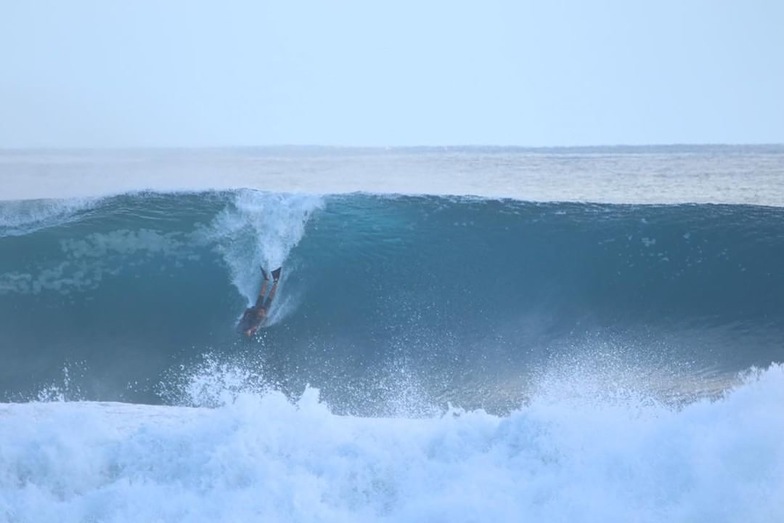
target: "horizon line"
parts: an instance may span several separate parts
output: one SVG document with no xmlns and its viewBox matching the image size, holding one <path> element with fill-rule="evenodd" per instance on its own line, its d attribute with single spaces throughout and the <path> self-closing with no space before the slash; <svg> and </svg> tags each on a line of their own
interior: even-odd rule
<svg viewBox="0 0 784 523">
<path fill-rule="evenodd" d="M 239 150 L 312 150 L 377 151 L 408 150 L 436 151 L 441 150 L 496 150 L 529 152 L 610 150 L 679 149 L 715 149 L 719 148 L 784 149 L 784 143 L 771 142 L 767 143 L 700 143 L 675 142 L 671 143 L 635 144 L 567 145 L 536 146 L 520 145 L 457 144 L 449 145 L 348 145 L 302 144 L 230 145 L 139 145 L 117 146 L 46 146 L 0 147 L 0 153 L 27 152 L 111 152 L 154 151 L 216 151 Z"/>
</svg>

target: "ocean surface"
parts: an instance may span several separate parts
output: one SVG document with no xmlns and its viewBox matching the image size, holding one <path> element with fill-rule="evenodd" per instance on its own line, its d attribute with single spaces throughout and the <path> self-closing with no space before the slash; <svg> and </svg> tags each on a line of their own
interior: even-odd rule
<svg viewBox="0 0 784 523">
<path fill-rule="evenodd" d="M 0 151 L 0 521 L 410 521 L 765 522 L 784 520 L 784 146 L 675 146 L 553 149 L 477 148 L 353 149 L 311 148 L 130 151 Z M 284 271 L 266 328 L 250 341 L 236 335 L 236 322 L 258 293 L 262 267 Z"/>
</svg>

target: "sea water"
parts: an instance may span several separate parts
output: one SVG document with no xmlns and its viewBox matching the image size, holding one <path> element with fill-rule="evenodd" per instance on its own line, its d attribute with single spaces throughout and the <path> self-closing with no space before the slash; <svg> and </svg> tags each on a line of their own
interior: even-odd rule
<svg viewBox="0 0 784 523">
<path fill-rule="evenodd" d="M 0 157 L 0 521 L 776 521 L 784 518 L 784 308 L 784 149 L 773 146 L 558 149 L 259 149 L 172 151 L 6 151 Z M 283 266 L 283 278 L 265 330 L 251 341 L 238 338 L 233 326 L 259 290 L 262 267 Z"/>
</svg>

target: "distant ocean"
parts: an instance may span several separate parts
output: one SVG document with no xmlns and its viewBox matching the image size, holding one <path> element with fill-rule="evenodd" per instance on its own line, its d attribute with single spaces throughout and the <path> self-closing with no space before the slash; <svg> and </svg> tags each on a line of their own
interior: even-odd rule
<svg viewBox="0 0 784 523">
<path fill-rule="evenodd" d="M 509 521 L 770 522 L 784 519 L 784 146 L 673 146 L 552 149 L 479 148 L 346 149 L 322 148 L 102 151 L 3 151 L 0 161 L 0 522 L 53 521 Z M 267 327 L 253 341 L 238 338 L 234 326 L 259 289 L 262 267 L 284 271 Z"/>
</svg>

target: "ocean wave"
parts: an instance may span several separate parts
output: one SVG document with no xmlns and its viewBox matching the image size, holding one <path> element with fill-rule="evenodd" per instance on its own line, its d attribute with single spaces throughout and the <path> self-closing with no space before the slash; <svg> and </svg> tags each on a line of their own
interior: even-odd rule
<svg viewBox="0 0 784 523">
<path fill-rule="evenodd" d="M 0 349 L 6 364 L 0 372 L 0 397 L 16 400 L 36 398 L 40 390 L 59 386 L 64 368 L 73 368 L 68 380 L 81 399 L 178 404 L 177 376 L 190 376 L 208 353 L 222 366 L 236 357 L 257 360 L 258 380 L 290 394 L 311 383 L 337 411 L 383 415 L 393 413 L 404 396 L 399 383 L 430 403 L 505 412 L 538 393 L 530 384 L 538 374 L 595 363 L 624 370 L 611 379 L 640 380 L 654 397 L 688 401 L 726 389 L 738 371 L 783 361 L 784 277 L 776 262 L 784 257 L 784 212 L 774 207 L 715 205 L 626 205 L 522 202 L 508 199 L 358 194 L 331 196 L 269 193 L 244 189 L 224 192 L 133 193 L 99 200 L 68 215 L 51 214 L 47 225 L 0 237 Z M 266 329 L 251 342 L 238 339 L 233 325 L 258 292 L 261 266 L 271 267 L 284 266 L 282 282 Z M 25 223 L 28 211 L 13 219 L 16 205 L 0 204 L 8 223 Z M 164 376 L 172 381 L 168 389 L 159 387 Z"/>
</svg>

